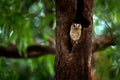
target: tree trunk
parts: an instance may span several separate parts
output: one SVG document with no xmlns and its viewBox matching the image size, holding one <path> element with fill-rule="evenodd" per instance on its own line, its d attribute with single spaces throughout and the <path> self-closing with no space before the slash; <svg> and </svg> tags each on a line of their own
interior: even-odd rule
<svg viewBox="0 0 120 80">
<path fill-rule="evenodd" d="M 92 18 L 93 10 L 93 0 L 55 0 L 56 6 L 56 16 L 57 20 L 56 37 L 56 50 L 55 67 L 55 80 L 91 80 L 91 65 L 92 45 L 92 30 L 93 22 Z M 81 36 L 77 42 L 78 43 L 73 43 L 70 37 L 70 28 L 73 23 L 77 24 L 81 24 L 82 28 L 81 32 Z"/>
</svg>

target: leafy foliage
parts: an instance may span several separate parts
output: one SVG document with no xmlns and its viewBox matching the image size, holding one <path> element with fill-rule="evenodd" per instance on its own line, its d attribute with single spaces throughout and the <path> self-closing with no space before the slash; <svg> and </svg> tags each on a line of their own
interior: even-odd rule
<svg viewBox="0 0 120 80">
<path fill-rule="evenodd" d="M 120 1 L 110 0 L 95 0 L 95 8 L 94 21 L 95 29 L 94 27 L 95 33 L 95 37 L 100 36 L 111 36 L 115 42 L 116 45 L 115 46 L 111 46 L 106 49 L 98 54 L 99 57 L 98 58 L 96 69 L 96 73 L 100 80 L 119 80 L 120 78 L 120 65 L 119 67 L 120 61 L 119 62 L 120 56 L 120 37 L 119 39 L 120 35 L 120 9 L 119 11 L 120 6 L 119 3 Z M 100 31 L 97 30 L 99 29 Z M 101 33 L 96 33 L 99 32 Z"/>
<path fill-rule="evenodd" d="M 55 7 L 54 3 L 48 0 L 0 0 L 0 19 L 1 17 L 0 24 L 0 45 L 7 45 L 12 43 L 13 44 L 17 45 L 20 53 L 22 52 L 26 53 L 26 48 L 28 45 L 37 44 L 45 45 L 49 45 L 48 38 L 50 37 L 55 38 L 54 33 L 54 29 L 53 31 L 52 27 L 55 27 L 55 17 L 54 13 Z M 33 59 L 19 60 L 21 59 L 16 60 L 12 59 L 0 58 L 0 80 L 52 80 L 54 75 L 54 71 L 53 67 L 54 63 L 54 55 L 49 55 L 42 57 Z M 24 55 L 26 55 L 25 53 Z"/>
<path fill-rule="evenodd" d="M 23 60 L 19 59 L 17 60 L 11 59 L 1 58 L 0 61 L 0 79 L 3 80 L 53 80 L 54 72 L 53 66 L 54 64 L 54 56 L 52 55 L 47 55 L 40 58 L 30 59 Z"/>
<path fill-rule="evenodd" d="M 2 20 L 0 20 L 0 43 L 2 44 L 6 44 L 10 43 L 17 44 L 19 49 L 19 51 L 24 51 L 25 53 L 25 50 L 28 45 L 32 45 L 34 43 L 33 38 L 37 38 L 41 37 L 39 38 L 46 41 L 41 42 L 45 44 L 46 44 L 48 36 L 54 37 L 54 31 L 49 27 L 52 27 L 55 19 L 55 17 L 53 13 L 54 9 L 53 9 L 54 4 L 51 2 L 50 1 L 48 7 L 50 11 L 51 12 L 45 12 L 46 6 L 44 4 L 48 3 L 48 1 L 38 1 L 22 0 L 15 1 L 17 0 L 9 0 L 11 1 L 5 0 L 1 0 L 0 3 L 0 16 Z"/>
</svg>

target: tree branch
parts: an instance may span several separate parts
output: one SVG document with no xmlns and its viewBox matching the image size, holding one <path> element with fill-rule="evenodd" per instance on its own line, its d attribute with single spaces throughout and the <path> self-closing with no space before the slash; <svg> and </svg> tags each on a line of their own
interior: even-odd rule
<svg viewBox="0 0 120 80">
<path fill-rule="evenodd" d="M 12 46 L 10 45 L 6 47 L 4 46 L 0 46 L 0 56 L 6 57 L 9 58 L 30 58 L 37 57 L 47 54 L 54 54 L 55 52 L 55 48 L 48 46 L 35 45 L 29 46 L 27 48 L 27 54 L 26 52 L 27 56 L 27 57 L 23 54 L 20 55 L 18 50 L 17 46 L 13 45 Z"/>
<path fill-rule="evenodd" d="M 27 54 L 26 52 L 27 56 L 27 57 L 24 56 L 26 55 L 22 54 L 20 56 L 17 46 L 13 45 L 9 45 L 7 46 L 0 46 L 0 56 L 9 58 L 31 58 L 38 57 L 44 55 L 51 54 L 55 54 L 55 49 L 52 45 L 52 47 L 50 46 L 46 46 L 36 45 L 28 46 L 27 49 Z M 96 39 L 94 39 L 93 44 L 92 51 L 94 54 L 95 51 L 102 50 L 111 45 L 115 45 L 113 40 L 110 36 L 108 37 L 100 37 Z"/>
<path fill-rule="evenodd" d="M 110 36 L 106 36 L 108 37 L 100 37 L 96 39 L 93 40 L 93 46 L 92 44 L 93 48 L 92 46 L 92 51 L 94 54 L 95 51 L 102 50 L 109 46 L 114 45 L 115 45 L 113 38 Z"/>
</svg>

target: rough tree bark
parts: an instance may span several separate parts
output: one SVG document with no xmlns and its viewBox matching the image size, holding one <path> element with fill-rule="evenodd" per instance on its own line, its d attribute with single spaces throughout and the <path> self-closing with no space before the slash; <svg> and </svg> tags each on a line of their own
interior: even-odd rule
<svg viewBox="0 0 120 80">
<path fill-rule="evenodd" d="M 56 50 L 55 67 L 55 80 L 91 80 L 91 63 L 92 45 L 92 29 L 93 23 L 92 19 L 93 9 L 93 0 L 55 0 L 56 6 L 56 16 L 57 20 L 56 37 Z M 72 24 L 73 23 L 81 24 L 82 26 L 82 31 L 81 36 L 78 42 L 78 44 L 71 43 L 70 34 L 70 27 Z"/>
</svg>

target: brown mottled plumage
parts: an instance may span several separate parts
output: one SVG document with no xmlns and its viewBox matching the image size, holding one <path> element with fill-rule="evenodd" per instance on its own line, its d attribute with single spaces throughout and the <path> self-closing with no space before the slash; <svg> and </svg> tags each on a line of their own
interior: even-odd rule
<svg viewBox="0 0 120 80">
<path fill-rule="evenodd" d="M 71 26 L 70 33 L 70 37 L 73 43 L 77 44 L 79 39 L 80 39 L 81 35 L 81 31 L 82 27 L 81 24 L 77 24 L 73 23 Z"/>
</svg>

